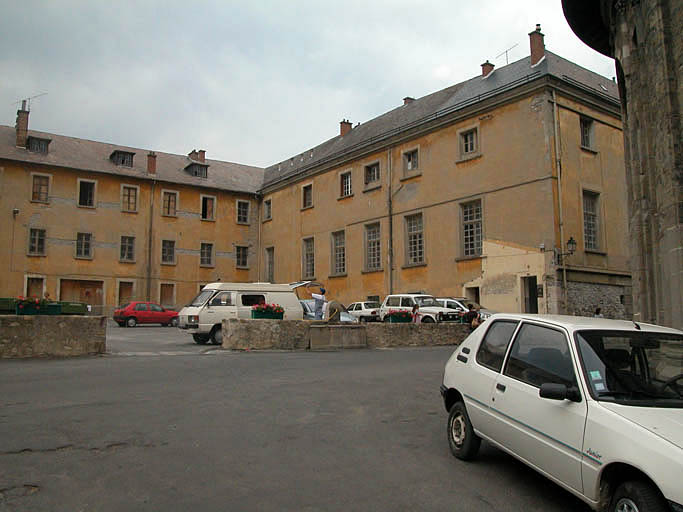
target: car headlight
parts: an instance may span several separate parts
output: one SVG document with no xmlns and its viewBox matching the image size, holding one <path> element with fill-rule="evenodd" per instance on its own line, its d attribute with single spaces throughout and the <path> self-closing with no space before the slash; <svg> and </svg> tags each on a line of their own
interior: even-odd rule
<svg viewBox="0 0 683 512">
<path fill-rule="evenodd" d="M 188 323 L 198 323 L 198 316 L 196 315 L 189 315 L 188 318 Z"/>
</svg>

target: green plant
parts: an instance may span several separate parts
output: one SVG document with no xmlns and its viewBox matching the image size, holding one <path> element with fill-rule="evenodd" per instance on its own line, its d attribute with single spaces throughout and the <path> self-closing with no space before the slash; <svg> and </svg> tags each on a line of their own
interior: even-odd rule
<svg viewBox="0 0 683 512">
<path fill-rule="evenodd" d="M 252 310 L 264 313 L 284 313 L 284 309 L 281 305 L 277 304 L 269 304 L 264 303 L 260 304 L 256 304 L 252 306 Z"/>
<path fill-rule="evenodd" d="M 47 307 L 48 302 L 45 298 L 27 297 L 19 296 L 16 300 L 16 305 L 19 310 L 27 308 L 31 308 L 39 310 L 43 307 Z"/>
<path fill-rule="evenodd" d="M 391 317 L 399 319 L 411 319 L 412 315 L 410 311 L 396 310 L 390 310 L 386 315 L 387 317 Z"/>
</svg>

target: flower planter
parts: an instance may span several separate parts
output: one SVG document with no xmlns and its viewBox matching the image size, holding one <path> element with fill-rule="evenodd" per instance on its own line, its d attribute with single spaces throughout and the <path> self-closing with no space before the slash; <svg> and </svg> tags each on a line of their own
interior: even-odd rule
<svg viewBox="0 0 683 512">
<path fill-rule="evenodd" d="M 282 312 L 278 313 L 265 311 L 261 311 L 251 310 L 251 319 L 283 319 L 284 313 Z"/>
<path fill-rule="evenodd" d="M 61 315 L 61 305 L 58 303 L 50 303 L 45 305 L 23 304 L 17 304 L 15 310 L 17 315 Z"/>
<path fill-rule="evenodd" d="M 411 317 L 407 317 L 389 316 L 389 323 L 409 323 L 413 320 L 412 319 Z"/>
</svg>

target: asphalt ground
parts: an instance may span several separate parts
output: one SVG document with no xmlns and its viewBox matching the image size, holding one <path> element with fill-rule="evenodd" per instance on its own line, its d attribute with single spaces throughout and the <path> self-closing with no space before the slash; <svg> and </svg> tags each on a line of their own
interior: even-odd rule
<svg viewBox="0 0 683 512">
<path fill-rule="evenodd" d="M 0 511 L 283 511 L 401 511 L 406 510 L 519 511 L 589 511 L 579 500 L 501 451 L 483 444 L 478 459 L 468 464 L 451 456 L 446 439 L 446 414 L 438 389 L 451 347 L 325 352 L 234 352 L 194 344 L 188 336 L 174 328 L 144 327 L 123 330 L 114 325 L 108 331 L 108 355 L 74 359 L 0 361 Z"/>
</svg>

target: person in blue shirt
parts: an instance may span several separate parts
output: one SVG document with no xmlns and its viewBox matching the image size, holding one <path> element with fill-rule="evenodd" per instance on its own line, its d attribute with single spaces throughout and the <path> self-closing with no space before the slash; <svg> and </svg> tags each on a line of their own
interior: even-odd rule
<svg viewBox="0 0 683 512">
<path fill-rule="evenodd" d="M 311 293 L 311 297 L 315 300 L 314 305 L 315 320 L 323 320 L 323 311 L 324 305 L 326 301 L 325 296 L 326 291 L 324 287 L 320 286 L 320 294 Z"/>
</svg>

